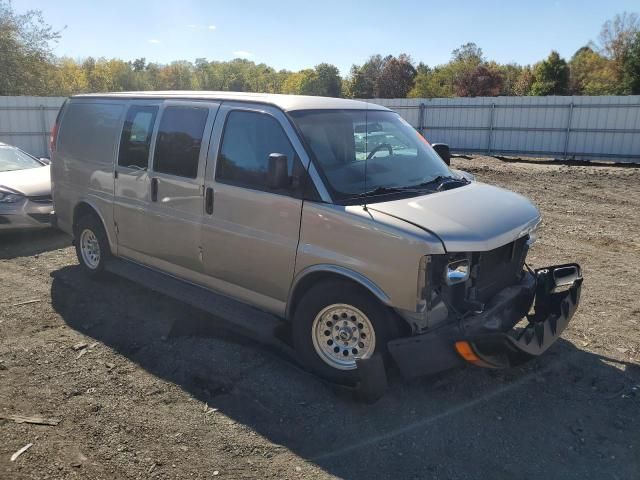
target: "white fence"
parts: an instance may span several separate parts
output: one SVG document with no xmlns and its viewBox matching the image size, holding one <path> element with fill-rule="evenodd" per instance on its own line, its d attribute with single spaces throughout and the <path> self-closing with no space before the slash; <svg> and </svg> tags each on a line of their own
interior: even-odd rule
<svg viewBox="0 0 640 480">
<path fill-rule="evenodd" d="M 448 143 L 454 152 L 517 155 L 546 156 L 557 158 L 585 160 L 594 159 L 609 159 L 621 162 L 640 162 L 640 96 L 567 96 L 563 97 L 491 97 L 436 99 L 373 99 L 368 101 L 386 106 L 396 111 L 424 135 L 430 142 Z"/>
<path fill-rule="evenodd" d="M 65 99 L 64 97 L 42 97 L 9 96 L 0 98 L 0 142 L 7 143 L 18 147 L 38 157 L 49 155 L 48 150 L 49 135 L 57 114 Z"/>
<path fill-rule="evenodd" d="M 565 159 L 609 159 L 622 162 L 640 162 L 640 96 L 577 97 L 489 97 L 440 99 L 377 99 L 369 100 L 395 110 L 432 142 L 448 143 L 454 152 L 546 156 Z M 48 156 L 48 136 L 59 108 L 65 99 L 61 97 L 0 97 L 0 141 L 17 146 L 36 156 Z"/>
</svg>

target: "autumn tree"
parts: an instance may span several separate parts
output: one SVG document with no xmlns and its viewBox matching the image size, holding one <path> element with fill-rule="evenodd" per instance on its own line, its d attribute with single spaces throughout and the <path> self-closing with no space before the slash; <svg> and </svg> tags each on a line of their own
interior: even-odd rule
<svg viewBox="0 0 640 480">
<path fill-rule="evenodd" d="M 405 98 L 413 86 L 417 72 L 413 65 L 409 56 L 405 54 L 402 54 L 397 57 L 389 56 L 384 59 L 380 72 L 375 82 L 375 88 L 374 93 L 377 98 Z"/>
<path fill-rule="evenodd" d="M 572 94 L 579 95 L 609 95 L 621 93 L 620 90 L 621 85 L 616 82 L 616 74 L 613 62 L 594 50 L 590 46 L 586 46 L 579 49 L 574 55 L 569 62 L 570 70 L 570 90 Z"/>
<path fill-rule="evenodd" d="M 503 82 L 502 78 L 498 70 L 485 65 L 479 65 L 472 70 L 468 70 L 462 71 L 456 79 L 454 86 L 456 95 L 462 97 L 491 96 L 496 96 L 500 94 L 502 88 Z"/>
</svg>

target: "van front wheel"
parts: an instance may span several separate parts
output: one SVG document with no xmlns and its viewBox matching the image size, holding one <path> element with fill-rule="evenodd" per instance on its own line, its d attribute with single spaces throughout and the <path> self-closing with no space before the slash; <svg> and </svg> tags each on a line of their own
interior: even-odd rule
<svg viewBox="0 0 640 480">
<path fill-rule="evenodd" d="M 101 222 L 92 215 L 81 217 L 76 226 L 75 233 L 75 245 L 77 257 L 80 264 L 87 273 L 92 276 L 97 277 L 103 275 L 105 262 L 110 252 L 108 242 L 102 226 Z"/>
<path fill-rule="evenodd" d="M 333 382 L 352 385 L 357 379 L 357 367 L 356 360 L 369 358 L 376 352 L 386 354 L 386 344 L 390 337 L 391 316 L 384 306 L 361 288 L 346 282 L 334 281 L 318 285 L 310 289 L 301 299 L 295 311 L 292 329 L 294 347 L 302 363 L 311 371 Z"/>
</svg>

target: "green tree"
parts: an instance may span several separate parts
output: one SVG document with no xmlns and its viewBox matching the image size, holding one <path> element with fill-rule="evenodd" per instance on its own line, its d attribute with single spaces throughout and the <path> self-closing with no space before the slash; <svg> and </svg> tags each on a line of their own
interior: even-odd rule
<svg viewBox="0 0 640 480">
<path fill-rule="evenodd" d="M 453 82 L 455 74 L 449 63 L 446 65 L 438 66 L 428 70 L 424 69 L 416 75 L 414 86 L 407 96 L 417 98 L 444 98 L 454 96 Z"/>
<path fill-rule="evenodd" d="M 340 77 L 338 68 L 333 65 L 326 63 L 321 63 L 314 68 L 317 76 L 317 91 L 315 95 L 334 97 L 340 97 L 342 92 L 342 82 Z"/>
<path fill-rule="evenodd" d="M 623 64 L 624 84 L 626 92 L 633 95 L 637 95 L 640 94 L 640 33 L 636 33 L 635 37 L 625 53 Z"/>
<path fill-rule="evenodd" d="M 534 69 L 534 80 L 531 87 L 531 94 L 536 96 L 559 95 L 564 95 L 568 93 L 569 81 L 569 68 L 566 61 L 560 57 L 557 51 L 552 51 L 548 58 L 538 63 Z"/>
<path fill-rule="evenodd" d="M 350 81 L 351 85 L 349 89 L 351 98 L 373 98 L 377 96 L 376 85 L 379 76 L 382 70 L 384 61 L 381 55 L 372 55 L 362 66 L 352 65 L 350 73 Z"/>
<path fill-rule="evenodd" d="M 524 71 L 524 67 L 521 66 L 514 63 L 504 64 L 506 65 L 500 65 L 494 62 L 490 62 L 490 69 L 498 70 L 502 79 L 502 87 L 499 94 L 505 96 L 517 96 L 516 90 L 518 83 Z"/>
<path fill-rule="evenodd" d="M 2 67 L 0 71 L 0 95 L 47 95 L 51 88 L 49 74 L 54 68 L 51 44 L 60 38 L 60 32 L 55 30 L 45 22 L 41 12 L 37 10 L 30 10 L 23 14 L 15 13 L 10 2 L 5 0 L 0 0 L 0 56 Z"/>
</svg>

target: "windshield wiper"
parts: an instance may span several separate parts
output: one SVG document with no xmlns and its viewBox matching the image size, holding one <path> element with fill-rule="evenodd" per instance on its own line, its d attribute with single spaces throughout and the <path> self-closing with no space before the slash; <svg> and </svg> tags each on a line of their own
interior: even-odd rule
<svg viewBox="0 0 640 480">
<path fill-rule="evenodd" d="M 354 197 L 364 197 L 380 195 L 390 194 L 402 192 L 406 191 L 406 189 L 402 187 L 391 187 L 379 186 L 374 189 L 354 195 Z"/>
<path fill-rule="evenodd" d="M 440 175 L 431 180 L 408 188 L 414 188 L 433 187 L 437 191 L 441 190 L 444 186 L 449 185 L 453 186 L 457 184 L 462 185 L 466 185 L 470 183 L 470 181 L 464 178 L 457 177 L 445 175 Z"/>
</svg>

